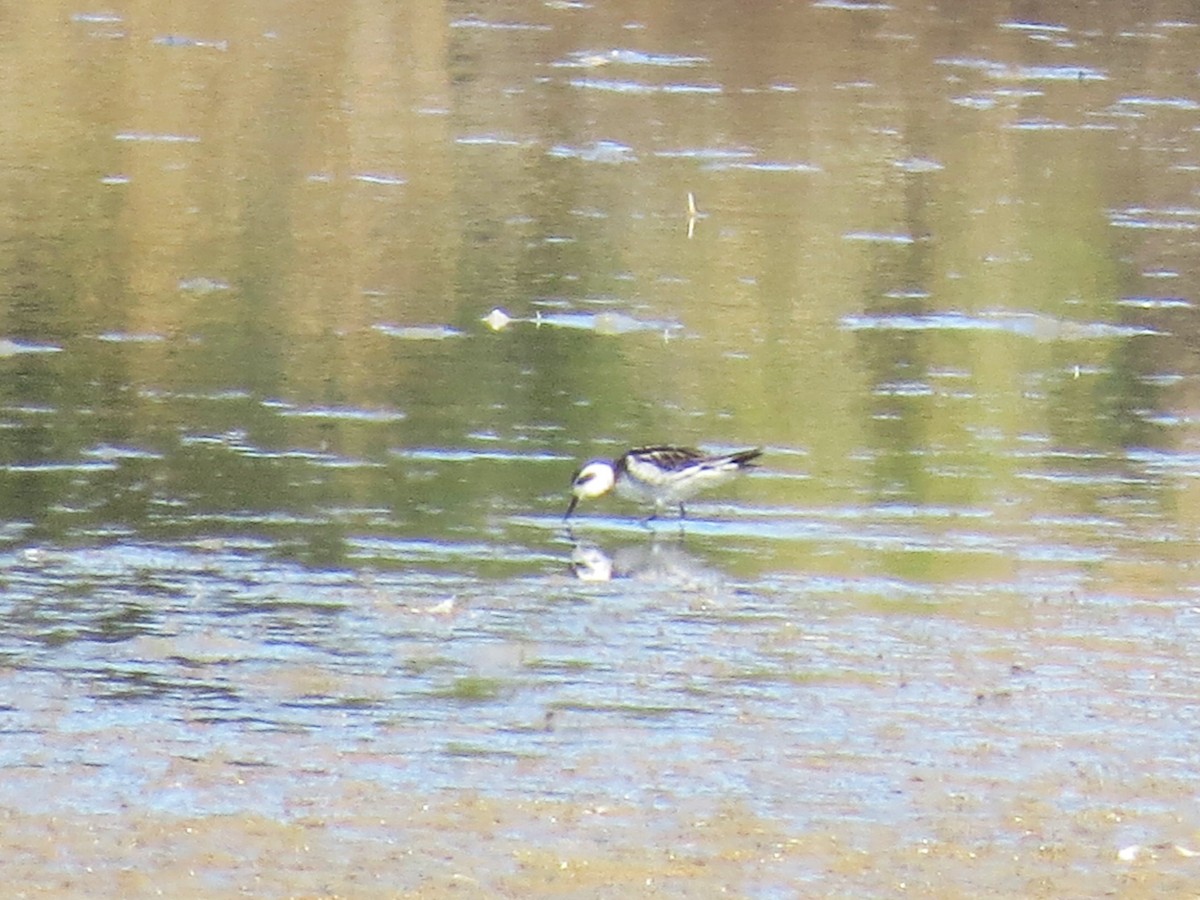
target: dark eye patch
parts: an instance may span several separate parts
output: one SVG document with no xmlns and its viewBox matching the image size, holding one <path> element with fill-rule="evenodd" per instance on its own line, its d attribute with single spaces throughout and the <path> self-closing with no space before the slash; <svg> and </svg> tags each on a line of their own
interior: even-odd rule
<svg viewBox="0 0 1200 900">
<path fill-rule="evenodd" d="M 592 472 L 585 473 L 581 473 L 577 475 L 574 481 L 574 486 L 580 486 L 587 483 L 595 477 L 596 473 Z"/>
</svg>

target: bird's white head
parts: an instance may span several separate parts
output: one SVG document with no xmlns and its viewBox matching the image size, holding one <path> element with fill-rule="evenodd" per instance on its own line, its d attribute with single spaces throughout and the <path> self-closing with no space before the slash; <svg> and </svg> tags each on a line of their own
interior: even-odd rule
<svg viewBox="0 0 1200 900">
<path fill-rule="evenodd" d="M 612 463 L 605 460 L 598 460 L 587 463 L 575 474 L 572 484 L 572 498 L 566 516 L 569 517 L 574 510 L 579 500 L 596 498 L 613 489 L 616 481 L 616 474 Z"/>
</svg>

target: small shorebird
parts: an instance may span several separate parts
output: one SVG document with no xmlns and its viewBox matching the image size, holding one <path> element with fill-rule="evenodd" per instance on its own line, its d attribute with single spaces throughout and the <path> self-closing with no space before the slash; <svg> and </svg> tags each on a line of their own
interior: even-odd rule
<svg viewBox="0 0 1200 900">
<path fill-rule="evenodd" d="M 757 448 L 726 454 L 711 455 L 689 448 L 669 446 L 634 448 L 614 460 L 593 460 L 584 465 L 573 477 L 572 498 L 564 518 L 569 518 L 580 500 L 598 497 L 614 489 L 620 497 L 654 503 L 655 511 L 649 518 L 653 519 L 669 504 L 678 504 L 681 521 L 685 515 L 684 501 L 701 491 L 725 482 L 742 470 L 752 466 L 752 462 L 763 453 Z"/>
</svg>

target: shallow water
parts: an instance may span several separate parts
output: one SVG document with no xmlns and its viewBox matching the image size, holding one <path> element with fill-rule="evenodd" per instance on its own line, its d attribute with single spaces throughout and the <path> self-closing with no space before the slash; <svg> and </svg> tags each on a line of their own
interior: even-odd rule
<svg viewBox="0 0 1200 900">
<path fill-rule="evenodd" d="M 3 51 L 12 75 L 0 148 L 0 498 L 0 660 L 10 687 L 0 705 L 4 874 L 31 894 L 454 896 L 1182 895 L 1200 883 L 1195 792 L 1198 447 L 1195 292 L 1200 224 L 1196 19 L 1190 7 L 1062 9 L 815 2 L 749 12 L 741 5 L 512 3 L 491 7 L 78 9 L 45 3 L 16 13 Z M 686 523 L 602 498 L 563 522 L 570 476 L 581 460 L 659 441 L 765 451 L 760 469 L 689 506 Z"/>
</svg>

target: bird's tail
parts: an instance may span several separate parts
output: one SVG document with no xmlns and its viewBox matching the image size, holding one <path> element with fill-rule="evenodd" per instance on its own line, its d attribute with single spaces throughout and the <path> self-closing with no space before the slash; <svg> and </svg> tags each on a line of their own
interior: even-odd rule
<svg viewBox="0 0 1200 900">
<path fill-rule="evenodd" d="M 735 465 L 738 469 L 751 468 L 755 468 L 754 460 L 758 459 L 763 453 L 762 447 L 750 449 L 731 454 L 725 458 L 726 463 Z"/>
</svg>

